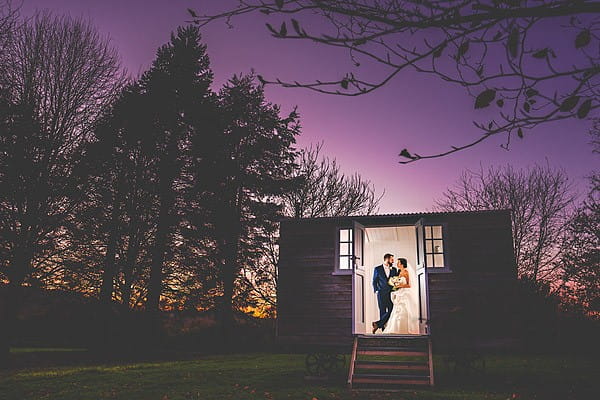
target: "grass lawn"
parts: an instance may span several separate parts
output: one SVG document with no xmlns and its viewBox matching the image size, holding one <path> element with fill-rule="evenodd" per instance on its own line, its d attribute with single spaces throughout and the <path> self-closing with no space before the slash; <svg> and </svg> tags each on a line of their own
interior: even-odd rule
<svg viewBox="0 0 600 400">
<path fill-rule="evenodd" d="M 32 353 L 55 352 L 78 352 L 85 351 L 88 349 L 82 348 L 66 348 L 50 347 L 46 348 L 26 347 L 21 347 L 19 348 L 10 348 L 10 352 L 15 354 L 24 353 Z"/>
<path fill-rule="evenodd" d="M 432 389 L 410 390 L 403 392 L 351 392 L 345 386 L 343 373 L 336 382 L 323 384 L 307 383 L 304 379 L 304 356 L 296 354 L 264 354 L 260 353 L 201 357 L 195 360 L 150 362 L 25 369 L 0 372 L 0 400 L 53 399 L 69 400 L 100 399 L 159 399 L 310 399 L 542 399 L 594 399 L 600 393 L 599 368 L 593 357 L 525 356 L 487 356 L 486 372 L 477 378 L 460 378 L 445 370 L 442 361 L 436 360 L 436 387 Z"/>
</svg>

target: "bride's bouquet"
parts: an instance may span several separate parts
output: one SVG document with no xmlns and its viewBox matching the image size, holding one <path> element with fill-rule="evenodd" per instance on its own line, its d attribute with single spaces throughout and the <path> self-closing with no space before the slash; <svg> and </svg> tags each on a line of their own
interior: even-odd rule
<svg viewBox="0 0 600 400">
<path fill-rule="evenodd" d="M 393 276 L 388 280 L 388 284 L 392 287 L 392 291 L 394 291 L 400 289 L 403 284 L 404 286 L 407 282 L 405 277 L 397 276 Z"/>
</svg>

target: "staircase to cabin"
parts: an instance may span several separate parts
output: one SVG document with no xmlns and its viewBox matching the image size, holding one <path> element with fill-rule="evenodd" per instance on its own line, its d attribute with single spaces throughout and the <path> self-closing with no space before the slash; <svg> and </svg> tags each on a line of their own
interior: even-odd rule
<svg viewBox="0 0 600 400">
<path fill-rule="evenodd" d="M 434 380 L 430 336 L 408 336 L 358 335 L 355 336 L 348 381 L 351 389 L 374 390 L 397 390 L 409 387 L 420 386 L 433 386 Z"/>
</svg>

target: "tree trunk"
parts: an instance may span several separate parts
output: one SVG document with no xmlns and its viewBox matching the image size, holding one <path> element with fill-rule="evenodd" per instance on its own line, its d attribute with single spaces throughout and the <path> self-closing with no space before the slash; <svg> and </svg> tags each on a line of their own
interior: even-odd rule
<svg viewBox="0 0 600 400">
<path fill-rule="evenodd" d="M 235 279 L 237 270 L 236 265 L 239 260 L 240 220 L 234 216 L 227 216 L 220 222 L 228 226 L 225 232 L 225 238 L 222 242 L 220 259 L 222 268 L 223 290 L 220 307 L 220 324 L 223 343 L 227 348 L 233 341 L 234 316 L 233 307 L 233 302 L 235 283 Z"/>
<path fill-rule="evenodd" d="M 159 189 L 158 193 L 159 199 L 159 213 L 152 257 L 146 311 L 151 313 L 158 312 L 160 307 L 160 296 L 162 292 L 163 268 L 168 239 L 172 225 L 171 216 L 171 209 L 174 204 L 173 180 L 178 173 L 176 163 L 177 151 L 177 143 L 175 139 L 171 137 L 168 142 L 166 151 L 159 164 Z"/>
<path fill-rule="evenodd" d="M 131 229 L 129 240 L 129 245 L 127 250 L 126 261 L 124 267 L 124 282 L 122 292 L 122 305 L 124 310 L 129 310 L 130 307 L 133 278 L 135 267 L 139 253 L 139 246 L 138 229 Z"/>
<path fill-rule="evenodd" d="M 98 335 L 97 350 L 102 354 L 113 347 L 114 339 L 114 330 L 115 316 L 112 311 L 112 299 L 114 288 L 114 280 L 116 273 L 116 256 L 119 231 L 118 225 L 119 218 L 118 195 L 115 194 L 113 201 L 108 229 L 109 231 L 103 272 L 102 273 L 102 281 L 100 291 L 101 310 L 97 317 L 97 329 Z"/>
<path fill-rule="evenodd" d="M 100 295 L 100 299 L 105 305 L 110 305 L 114 288 L 114 279 L 116 272 L 116 251 L 119 228 L 118 230 L 119 214 L 118 202 L 115 195 L 115 199 L 113 203 L 111 221 L 110 219 L 109 234 L 102 281 Z"/>
<path fill-rule="evenodd" d="M 173 205 L 173 194 L 171 191 L 171 179 L 167 184 L 163 184 L 163 190 L 161 191 L 158 220 L 154 246 L 152 253 L 151 267 L 146 306 L 147 325 L 146 329 L 147 339 L 147 345 L 152 349 L 157 349 L 160 343 L 160 339 L 162 328 L 160 314 L 160 297 L 163 289 L 162 285 L 164 277 L 164 273 L 163 269 L 170 231 L 172 226 L 171 217 L 171 208 Z"/>
<path fill-rule="evenodd" d="M 17 254 L 14 258 L 15 263 L 11 265 L 8 276 L 9 282 L 4 288 L 3 293 L 0 297 L 0 367 L 8 367 L 10 360 L 9 353 L 10 347 L 13 343 L 17 332 L 16 327 L 18 321 L 17 317 L 21 307 L 22 301 L 22 284 L 30 269 L 33 256 L 31 250 L 22 250 L 23 246 L 21 249 L 16 249 Z"/>
<path fill-rule="evenodd" d="M 146 309 L 149 312 L 154 312 L 159 310 L 160 302 L 160 296 L 162 291 L 163 271 L 163 267 L 170 225 L 169 220 L 170 219 L 169 202 L 163 198 L 160 205 L 159 217 L 152 256 L 150 276 Z"/>
<path fill-rule="evenodd" d="M 2 327 L 0 330 L 0 368 L 5 368 L 9 366 L 10 362 L 10 356 L 9 352 L 11 344 L 13 343 L 18 314 L 21 302 L 21 288 L 16 284 L 11 282 L 3 288 L 2 295 L 0 299 L 0 324 Z"/>
<path fill-rule="evenodd" d="M 225 345 L 231 344 L 231 342 L 234 323 L 233 306 L 233 298 L 235 275 L 235 263 L 237 258 L 233 254 L 237 255 L 237 253 L 232 253 L 237 246 L 228 243 L 225 247 L 226 251 L 222 260 L 223 282 L 223 295 L 221 303 L 221 320 L 222 338 Z"/>
</svg>

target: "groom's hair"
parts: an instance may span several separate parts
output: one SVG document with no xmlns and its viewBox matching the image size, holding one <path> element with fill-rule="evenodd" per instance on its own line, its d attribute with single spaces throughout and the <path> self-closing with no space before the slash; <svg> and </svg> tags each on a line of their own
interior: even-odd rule
<svg viewBox="0 0 600 400">
<path fill-rule="evenodd" d="M 398 261 L 405 267 L 403 268 L 407 268 L 407 259 L 403 258 L 398 258 Z"/>
<path fill-rule="evenodd" d="M 393 254 L 387 253 L 384 256 L 384 261 L 386 261 L 390 258 L 393 257 Z"/>
</svg>

